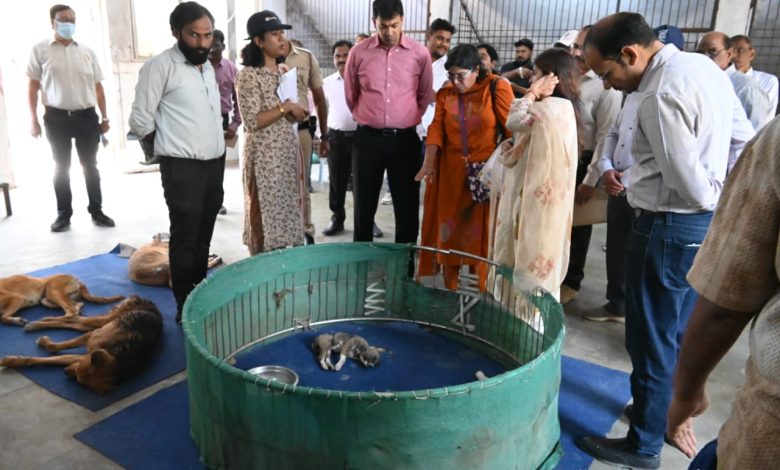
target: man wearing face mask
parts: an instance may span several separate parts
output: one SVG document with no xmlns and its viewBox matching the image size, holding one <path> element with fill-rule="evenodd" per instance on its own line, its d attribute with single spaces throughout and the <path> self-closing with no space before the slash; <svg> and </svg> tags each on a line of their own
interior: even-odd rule
<svg viewBox="0 0 780 470">
<path fill-rule="evenodd" d="M 51 27 L 55 32 L 54 39 L 44 40 L 33 47 L 27 71 L 29 79 L 28 101 L 32 117 L 31 135 L 37 138 L 42 134 L 37 110 L 39 90 L 45 110 L 43 121 L 56 165 L 54 183 L 58 215 L 51 227 L 51 231 L 60 232 L 68 229 L 72 212 L 72 196 L 69 176 L 71 157 L 72 140 L 75 139 L 78 156 L 83 169 L 89 201 L 88 209 L 95 224 L 102 227 L 114 227 L 114 221 L 102 212 L 102 196 L 96 159 L 101 135 L 109 130 L 104 91 L 101 82 L 103 75 L 94 51 L 73 39 L 76 19 L 74 10 L 68 6 L 59 4 L 50 8 Z M 95 106 L 99 108 L 102 118 L 98 119 Z"/>
<path fill-rule="evenodd" d="M 209 248 L 217 214 L 223 201 L 223 180 L 225 160 L 225 148 L 219 92 L 212 64 L 207 60 L 213 39 L 213 17 L 207 9 L 194 1 L 178 4 L 169 17 L 172 34 L 178 41 L 174 46 L 152 58 L 141 68 L 129 122 L 132 133 L 153 144 L 155 155 L 159 157 L 161 178 L 170 219 L 170 261 L 173 291 L 177 305 L 177 322 L 181 321 L 182 308 L 189 293 L 206 276 Z"/>
</svg>

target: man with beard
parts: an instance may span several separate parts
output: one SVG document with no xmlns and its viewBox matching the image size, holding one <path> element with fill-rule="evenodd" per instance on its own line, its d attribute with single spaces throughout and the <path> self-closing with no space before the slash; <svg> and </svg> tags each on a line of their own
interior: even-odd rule
<svg viewBox="0 0 780 470">
<path fill-rule="evenodd" d="M 219 93 L 212 64 L 207 60 L 213 37 L 213 17 L 207 9 L 194 1 L 178 4 L 169 17 L 172 34 L 178 41 L 174 46 L 152 58 L 141 68 L 129 122 L 131 131 L 141 138 L 153 143 L 155 156 L 159 156 L 161 177 L 170 220 L 170 262 L 173 291 L 177 306 L 176 322 L 180 323 L 183 306 L 189 293 L 206 275 L 210 241 L 218 211 L 222 204 L 225 147 Z"/>
<path fill-rule="evenodd" d="M 433 83 L 434 100 L 428 106 L 418 129 L 418 133 L 423 141 L 424 147 L 428 127 L 433 120 L 435 111 L 435 94 L 447 80 L 447 72 L 444 66 L 450 46 L 451 40 L 456 30 L 454 26 L 446 20 L 439 18 L 431 23 L 426 34 L 427 37 L 426 46 L 430 53 L 432 61 Z"/>
<path fill-rule="evenodd" d="M 570 52 L 578 62 L 581 76 L 580 81 L 581 92 L 579 106 L 579 130 L 581 149 L 577 170 L 575 204 L 584 204 L 593 197 L 599 177 L 595 162 L 591 165 L 594 153 L 599 154 L 603 140 L 616 121 L 621 108 L 622 94 L 615 90 L 604 89 L 602 81 L 586 64 L 583 57 L 582 46 L 591 26 L 584 26 L 579 32 L 571 45 Z M 564 305 L 572 301 L 577 297 L 584 275 L 584 271 L 592 230 L 592 225 L 572 227 L 568 272 L 561 287 L 560 300 Z M 622 321 L 624 307 L 621 293 L 610 306 L 615 305 L 609 311 L 617 322 Z"/>
<path fill-rule="evenodd" d="M 534 44 L 532 40 L 528 38 L 523 38 L 514 43 L 516 53 L 516 57 L 515 61 L 505 64 L 500 70 L 501 76 L 510 80 L 511 85 L 516 98 L 520 98 L 527 92 L 527 88 L 531 85 L 529 81 L 533 74 L 534 63 L 531 58 L 533 52 Z"/>
</svg>

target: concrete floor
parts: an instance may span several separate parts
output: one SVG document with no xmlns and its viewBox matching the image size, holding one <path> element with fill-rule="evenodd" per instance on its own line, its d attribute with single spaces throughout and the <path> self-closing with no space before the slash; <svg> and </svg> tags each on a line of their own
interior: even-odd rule
<svg viewBox="0 0 780 470">
<path fill-rule="evenodd" d="M 49 161 L 41 155 L 38 164 L 30 166 L 16 175 L 19 188 L 11 191 L 14 216 L 0 218 L 0 277 L 31 271 L 109 251 L 119 242 L 135 246 L 146 243 L 154 233 L 168 230 L 168 220 L 158 172 L 123 174 L 110 164 L 101 163 L 105 212 L 116 220 L 117 227 L 109 229 L 94 227 L 86 210 L 86 198 L 83 181 L 75 164 L 72 179 L 75 212 L 70 231 L 57 234 L 49 232 L 49 226 L 56 216 Z M 0 375 L 0 434 L 3 438 L 0 447 L 0 468 L 29 469 L 37 468 L 98 469 L 119 468 L 116 464 L 74 439 L 72 435 L 163 388 L 186 378 L 183 372 L 98 412 L 92 412 L 50 393 L 12 370 L 1 370 Z M 566 308 L 568 329 L 564 347 L 565 354 L 630 373 L 630 363 L 624 348 L 623 325 L 584 322 L 578 314 L 583 310 L 603 304 L 606 284 L 602 246 L 605 239 L 605 226 L 595 226 L 586 271 L 586 277 L 579 298 Z M 735 348 L 724 359 L 709 381 L 710 409 L 695 423 L 700 446 L 715 437 L 720 426 L 728 416 L 731 402 L 744 377 L 744 362 L 747 355 L 747 340 L 744 334 Z M 227 215 L 218 217 L 211 251 L 220 254 L 227 264 L 249 256 L 240 239 L 243 225 L 241 176 L 236 165 L 227 168 L 224 185 Z M 319 233 L 329 221 L 327 185 L 314 182 L 316 193 L 312 194 L 314 220 L 318 234 L 315 242 L 352 241 L 351 216 L 347 222 L 347 232 L 336 237 L 324 237 Z M 662 452 L 663 469 L 687 469 L 688 459 L 667 445 Z M 384 240 L 392 241 L 394 228 L 392 206 L 379 206 L 377 222 L 385 232 Z M 624 417 L 615 423 L 610 436 L 623 436 L 628 428 Z M 613 468 L 595 462 L 591 469 Z M 349 193 L 347 213 L 351 214 L 351 193 Z M 312 172 L 316 181 L 317 165 Z"/>
</svg>

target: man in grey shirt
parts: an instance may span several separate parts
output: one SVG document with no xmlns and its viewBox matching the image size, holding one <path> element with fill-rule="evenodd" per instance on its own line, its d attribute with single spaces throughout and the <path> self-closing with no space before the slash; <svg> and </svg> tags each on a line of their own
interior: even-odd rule
<svg viewBox="0 0 780 470">
<path fill-rule="evenodd" d="M 155 156 L 159 156 L 161 177 L 170 220 L 170 259 L 172 286 L 177 305 L 176 323 L 181 321 L 182 308 L 189 293 L 206 276 L 209 248 L 217 214 L 222 204 L 225 147 L 219 94 L 213 67 L 207 59 L 211 45 L 214 19 L 208 10 L 194 1 L 178 4 L 170 16 L 170 26 L 177 43 L 171 48 L 150 59 L 141 69 L 129 122 L 133 133 L 153 143 Z"/>
<path fill-rule="evenodd" d="M 706 234 L 725 179 L 736 99 L 728 77 L 706 56 L 681 52 L 672 44 L 663 46 L 640 14 L 619 13 L 600 20 L 589 33 L 585 46 L 586 61 L 607 86 L 638 95 L 638 107 L 631 152 L 634 158 L 627 191 L 628 203 L 637 211 L 627 256 L 626 275 L 626 347 L 632 362 L 631 387 L 634 404 L 626 412 L 631 423 L 626 438 L 582 437 L 577 444 L 599 460 L 635 468 L 659 468 L 666 427 L 666 413 L 671 400 L 672 380 L 679 345 L 697 297 L 685 277 Z"/>
</svg>

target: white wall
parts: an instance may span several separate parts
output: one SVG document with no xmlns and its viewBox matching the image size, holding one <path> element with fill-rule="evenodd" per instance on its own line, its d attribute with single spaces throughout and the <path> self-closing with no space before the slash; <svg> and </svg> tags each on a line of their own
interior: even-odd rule
<svg viewBox="0 0 780 470">
<path fill-rule="evenodd" d="M 718 4 L 718 10 L 715 23 L 715 30 L 722 32 L 730 36 L 741 34 L 748 34 L 749 30 L 750 10 L 750 0 L 721 0 Z"/>
<path fill-rule="evenodd" d="M 2 73 L 2 68 L 0 68 L 0 183 L 10 183 L 13 187 L 14 181 L 12 167 L 12 157 L 9 137 L 7 115 L 5 101 L 5 95 L 3 90 Z"/>
</svg>

